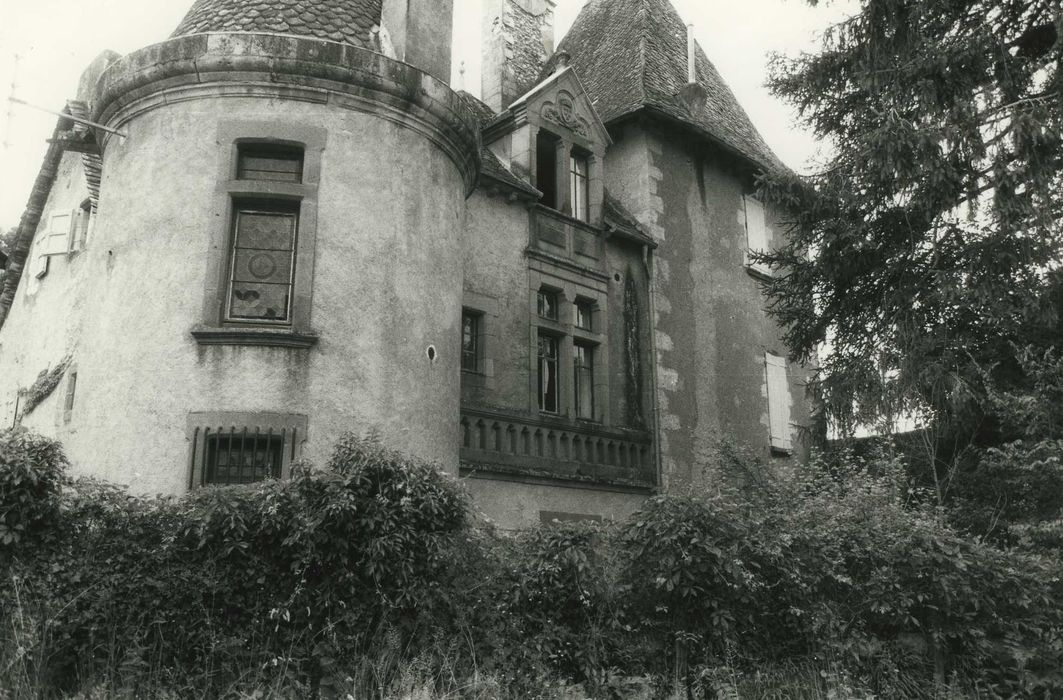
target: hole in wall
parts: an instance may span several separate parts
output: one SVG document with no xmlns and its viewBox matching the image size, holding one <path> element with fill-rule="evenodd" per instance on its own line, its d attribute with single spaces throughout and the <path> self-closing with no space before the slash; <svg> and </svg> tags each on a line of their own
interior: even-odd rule
<svg viewBox="0 0 1063 700">
<path fill-rule="evenodd" d="M 426 356 L 430 362 L 434 362 L 437 357 L 437 353 L 436 349 L 434 345 L 429 345 L 426 350 Z"/>
<path fill-rule="evenodd" d="M 614 273 L 614 281 L 619 282 L 621 281 L 621 275 L 618 273 Z"/>
</svg>

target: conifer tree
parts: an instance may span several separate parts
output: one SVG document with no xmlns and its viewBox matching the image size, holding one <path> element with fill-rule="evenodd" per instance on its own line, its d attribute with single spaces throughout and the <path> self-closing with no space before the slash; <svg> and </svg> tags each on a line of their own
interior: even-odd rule
<svg viewBox="0 0 1063 700">
<path fill-rule="evenodd" d="M 770 87 L 797 107 L 802 118 L 834 151 L 827 162 L 808 178 L 777 172 L 762 182 L 766 196 L 794 214 L 788 246 L 764 258 L 780 270 L 766 288 L 771 312 L 783 326 L 793 356 L 809 357 L 821 350 L 818 388 L 825 417 L 843 434 L 858 424 L 884 426 L 913 411 L 937 432 L 938 447 L 931 456 L 933 479 L 942 495 L 941 470 L 955 467 L 957 455 L 972 444 L 1000 444 L 1015 438 L 995 413 L 994 393 L 1031 390 L 1035 380 L 1024 368 L 1023 357 L 1053 357 L 1063 346 L 1063 276 L 1059 273 L 1063 243 L 1063 12 L 1058 0 L 862 0 L 858 13 L 826 32 L 818 53 L 774 61 Z M 950 454 L 942 455 L 941 440 L 951 441 Z"/>
</svg>

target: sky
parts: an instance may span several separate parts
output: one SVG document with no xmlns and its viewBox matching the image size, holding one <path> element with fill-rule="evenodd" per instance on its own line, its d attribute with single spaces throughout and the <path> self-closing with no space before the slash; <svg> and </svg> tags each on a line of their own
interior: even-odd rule
<svg viewBox="0 0 1063 700">
<path fill-rule="evenodd" d="M 18 224 L 56 121 L 55 116 L 7 101 L 12 92 L 21 100 L 52 110 L 61 110 L 66 99 L 74 97 L 81 70 L 106 48 L 123 54 L 165 39 L 178 24 L 193 0 L 3 0 L 0 12 L 0 152 L 0 232 Z M 768 60 L 772 51 L 791 56 L 815 50 L 820 32 L 855 10 L 856 0 L 836 0 L 813 7 L 803 0 L 672 0 L 686 22 L 694 24 L 695 36 L 773 150 L 793 169 L 804 172 L 818 150 L 816 140 L 795 123 L 795 112 L 765 89 Z M 480 0 L 455 0 L 454 52 L 454 85 L 479 95 Z M 570 26 L 583 4 L 583 0 L 557 0 L 555 27 L 558 41 Z M 466 72 L 458 74 L 463 62 Z"/>
</svg>

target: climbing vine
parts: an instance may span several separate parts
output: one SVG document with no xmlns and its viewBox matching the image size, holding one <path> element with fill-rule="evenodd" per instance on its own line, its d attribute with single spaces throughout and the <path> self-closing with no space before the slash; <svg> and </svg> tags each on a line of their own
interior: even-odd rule
<svg viewBox="0 0 1063 700">
<path fill-rule="evenodd" d="M 65 356 L 54 368 L 42 370 L 30 387 L 20 390 L 22 401 L 21 415 L 25 416 L 31 412 L 57 388 L 71 360 L 71 356 Z"/>
</svg>

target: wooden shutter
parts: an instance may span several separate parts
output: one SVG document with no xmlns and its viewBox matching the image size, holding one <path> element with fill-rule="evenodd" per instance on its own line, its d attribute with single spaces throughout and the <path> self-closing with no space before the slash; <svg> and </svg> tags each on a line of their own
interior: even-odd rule
<svg viewBox="0 0 1063 700">
<path fill-rule="evenodd" d="M 46 256 L 64 254 L 68 252 L 74 224 L 77 218 L 70 213 L 51 215 L 48 231 L 44 241 L 44 245 L 41 254 Z"/>
<path fill-rule="evenodd" d="M 784 450 L 793 449 L 790 434 L 790 405 L 791 399 L 787 371 L 787 362 L 785 358 L 767 352 L 765 356 L 771 447 Z"/>
<path fill-rule="evenodd" d="M 744 196 L 747 239 L 747 247 L 749 251 L 763 252 L 769 249 L 769 241 L 764 206 L 760 201 L 750 196 Z M 770 275 L 770 268 L 764 264 L 756 263 L 747 258 L 747 264 L 758 271 Z"/>
</svg>

